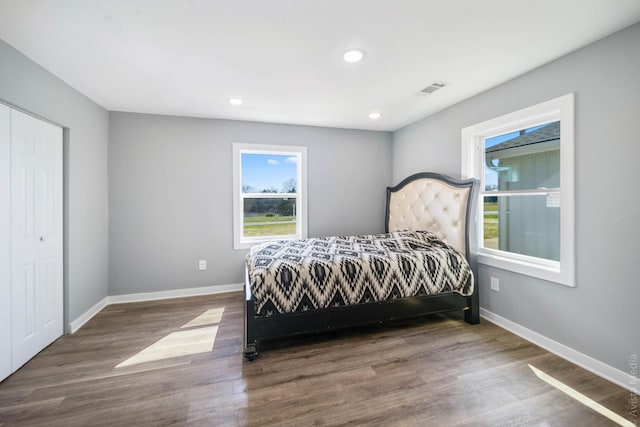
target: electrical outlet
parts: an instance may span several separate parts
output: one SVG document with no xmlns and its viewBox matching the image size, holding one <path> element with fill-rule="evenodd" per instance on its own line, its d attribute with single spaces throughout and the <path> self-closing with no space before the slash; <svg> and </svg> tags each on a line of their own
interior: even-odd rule
<svg viewBox="0 0 640 427">
<path fill-rule="evenodd" d="M 490 279 L 491 285 L 491 290 L 498 292 L 499 292 L 499 279 L 495 277 L 491 277 Z"/>
<path fill-rule="evenodd" d="M 207 261 L 205 260 L 199 260 L 199 270 L 206 270 L 207 268 Z"/>
</svg>

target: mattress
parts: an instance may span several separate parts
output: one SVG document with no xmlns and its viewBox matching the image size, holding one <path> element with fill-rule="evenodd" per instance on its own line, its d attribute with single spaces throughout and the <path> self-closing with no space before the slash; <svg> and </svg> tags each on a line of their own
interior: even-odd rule
<svg viewBox="0 0 640 427">
<path fill-rule="evenodd" d="M 257 316 L 271 316 L 278 313 L 291 313 L 357 304 L 363 304 L 418 295 L 431 295 L 453 292 L 469 297 L 473 292 L 473 274 L 466 259 L 463 255 L 428 231 L 399 231 L 391 233 L 375 235 L 338 236 L 297 240 L 278 240 L 258 244 L 252 247 L 246 259 L 249 284 Z"/>
</svg>

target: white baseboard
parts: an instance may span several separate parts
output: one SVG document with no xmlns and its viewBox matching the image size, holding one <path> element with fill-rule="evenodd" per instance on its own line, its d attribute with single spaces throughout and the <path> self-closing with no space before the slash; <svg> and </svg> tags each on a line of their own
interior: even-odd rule
<svg viewBox="0 0 640 427">
<path fill-rule="evenodd" d="M 165 291 L 141 293 L 119 295 L 109 296 L 109 304 L 139 302 L 175 298 L 214 294 L 230 292 L 242 291 L 244 286 L 241 282 L 240 284 L 235 284 L 211 286 L 194 288 L 180 289 Z"/>
<path fill-rule="evenodd" d="M 83 326 L 87 322 L 99 312 L 109 304 L 109 297 L 105 297 L 100 301 L 76 319 L 69 323 L 69 333 L 73 334 Z"/>
<path fill-rule="evenodd" d="M 241 283 L 237 284 L 233 284 L 193 288 L 164 291 L 107 296 L 69 324 L 69 333 L 73 334 L 105 307 L 111 304 L 127 303 L 149 301 L 176 298 L 224 293 L 242 291 L 244 284 Z"/>
<path fill-rule="evenodd" d="M 480 314 L 482 318 L 531 342 L 603 378 L 632 392 L 636 392 L 632 385 L 633 377 L 628 373 L 620 370 L 597 360 L 565 345 L 551 339 L 483 308 L 480 308 Z"/>
</svg>

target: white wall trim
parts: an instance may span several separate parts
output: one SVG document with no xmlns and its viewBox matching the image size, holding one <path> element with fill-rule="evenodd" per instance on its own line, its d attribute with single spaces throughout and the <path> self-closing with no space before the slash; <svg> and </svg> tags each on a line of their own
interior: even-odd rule
<svg viewBox="0 0 640 427">
<path fill-rule="evenodd" d="M 69 333 L 73 334 L 92 318 L 109 304 L 109 297 L 107 296 L 93 306 L 88 310 L 73 321 L 69 323 L 68 329 Z"/>
<path fill-rule="evenodd" d="M 296 211 L 296 231 L 295 236 L 282 236 L 286 239 L 291 238 L 307 238 L 308 232 L 307 167 L 307 147 L 300 146 L 254 144 L 232 142 L 233 158 L 233 221 L 234 250 L 248 249 L 257 243 L 269 240 L 270 236 L 265 236 L 261 239 L 244 237 L 242 216 L 244 199 L 242 191 L 242 170 L 241 165 L 242 154 L 269 154 L 295 156 L 298 160 L 297 172 Z"/>
<path fill-rule="evenodd" d="M 238 284 L 218 285 L 212 286 L 162 291 L 157 292 L 139 293 L 119 295 L 109 296 L 109 304 L 139 302 L 166 299 L 186 297 L 230 292 L 243 291 L 243 283 Z"/>
<path fill-rule="evenodd" d="M 242 291 L 244 284 L 239 282 L 238 284 L 231 284 L 192 288 L 155 292 L 141 293 L 107 296 L 73 321 L 69 323 L 69 333 L 73 334 L 77 331 L 86 323 L 108 305 L 114 304 L 140 302 L 176 298 L 225 293 Z"/>
<path fill-rule="evenodd" d="M 483 308 L 480 308 L 480 314 L 482 318 L 537 345 L 542 348 L 563 358 L 611 382 L 632 392 L 636 391 L 633 387 L 632 382 L 635 379 L 628 373 L 613 367 L 536 332 Z"/>
<path fill-rule="evenodd" d="M 575 286 L 575 118 L 575 95 L 571 93 L 566 95 L 461 129 L 461 177 L 466 178 L 474 177 L 481 180 L 481 188 L 478 195 L 477 221 L 481 226 L 483 215 L 483 205 L 482 200 L 483 196 L 506 194 L 507 192 L 487 192 L 484 188 L 485 151 L 484 140 L 499 135 L 555 121 L 560 121 L 560 185 L 559 193 L 562 205 L 560 212 L 560 258 L 558 263 L 530 256 L 525 256 L 507 251 L 486 248 L 481 244 L 478 250 L 478 263 L 488 265 L 571 287 Z M 477 228 L 479 244 L 483 242 L 483 226 Z"/>
</svg>

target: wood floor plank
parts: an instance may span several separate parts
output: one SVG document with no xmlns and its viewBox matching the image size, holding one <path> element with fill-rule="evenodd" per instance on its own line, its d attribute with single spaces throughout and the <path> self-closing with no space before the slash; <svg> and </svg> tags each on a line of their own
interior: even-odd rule
<svg viewBox="0 0 640 427">
<path fill-rule="evenodd" d="M 446 426 L 575 426 L 603 426 L 616 424 L 537 377 L 530 365 L 583 394 L 632 422 L 628 392 L 488 322 L 468 326 L 459 314 L 438 315 L 412 321 L 359 328 L 265 343 L 263 354 L 253 363 L 242 358 L 243 300 L 241 292 L 139 303 L 109 305 L 76 333 L 60 338 L 0 384 L 0 426 L 119 426 L 174 425 L 205 426 L 321 425 Z"/>
</svg>

